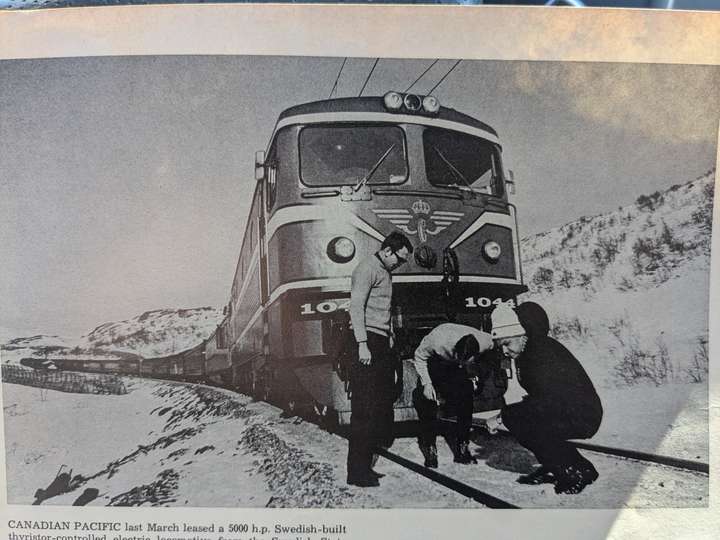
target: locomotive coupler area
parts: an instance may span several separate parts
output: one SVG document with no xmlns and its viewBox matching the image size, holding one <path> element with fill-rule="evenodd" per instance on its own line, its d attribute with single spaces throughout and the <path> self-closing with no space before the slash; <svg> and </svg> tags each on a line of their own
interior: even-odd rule
<svg viewBox="0 0 720 540">
<path fill-rule="evenodd" d="M 494 348 L 484 352 L 476 361 L 463 366 L 467 373 L 467 378 L 472 381 L 474 387 L 473 412 L 483 412 L 498 409 L 505 406 L 504 395 L 508 387 L 508 379 L 512 376 L 502 352 Z M 409 322 L 401 307 L 397 306 L 394 310 L 393 318 L 395 326 L 395 350 L 399 360 L 403 366 L 404 374 L 405 394 L 409 393 L 412 400 L 412 391 L 420 385 L 413 363 L 414 352 L 424 337 L 434 328 L 438 325 L 449 321 L 445 319 L 415 317 Z"/>
</svg>

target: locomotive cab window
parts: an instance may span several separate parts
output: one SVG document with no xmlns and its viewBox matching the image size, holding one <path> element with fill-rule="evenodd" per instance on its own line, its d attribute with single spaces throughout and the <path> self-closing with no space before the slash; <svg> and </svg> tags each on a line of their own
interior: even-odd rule
<svg viewBox="0 0 720 540">
<path fill-rule="evenodd" d="M 299 139 L 301 181 L 306 185 L 313 186 L 357 185 L 363 182 L 370 184 L 401 184 L 407 179 L 408 171 L 404 133 L 398 126 L 380 125 L 359 126 L 339 125 L 335 126 L 325 125 L 306 127 L 301 131 Z"/>
<path fill-rule="evenodd" d="M 470 188 L 474 191 L 492 195 L 502 195 L 501 171 L 498 148 L 491 143 L 478 137 L 446 129 L 426 128 L 423 134 L 423 142 L 427 179 L 435 186 L 453 188 Z"/>
</svg>

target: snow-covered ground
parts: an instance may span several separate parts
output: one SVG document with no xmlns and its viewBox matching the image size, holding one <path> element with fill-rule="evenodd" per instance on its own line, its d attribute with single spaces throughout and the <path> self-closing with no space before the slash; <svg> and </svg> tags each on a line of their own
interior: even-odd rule
<svg viewBox="0 0 720 540">
<path fill-rule="evenodd" d="M 480 505 L 381 458 L 375 468 L 386 475 L 379 488 L 363 489 L 345 485 L 346 442 L 296 417 L 282 419 L 277 408 L 225 390 L 154 381 L 126 379 L 130 392 L 123 396 L 98 396 L 47 391 L 11 384 L 3 384 L 8 503 L 32 504 L 37 489 L 46 489 L 60 470 L 71 473 L 72 491 L 44 500 L 41 504 L 70 505 L 86 490 L 96 488 L 98 495 L 90 505 L 147 505 L 217 507 L 472 508 Z M 601 456 L 592 456 L 602 477 L 579 496 L 557 495 L 547 486 L 519 486 L 513 480 L 534 465 L 531 455 L 508 439 L 481 437 L 471 446 L 480 463 L 470 466 L 453 464 L 448 447 L 440 441 L 440 471 L 525 507 L 617 508 L 622 507 L 687 507 L 707 505 L 708 477 Z M 646 388 L 649 393 L 660 393 L 668 411 L 647 411 L 648 392 L 635 393 L 632 408 L 623 412 L 625 420 L 602 430 L 596 442 L 614 444 L 696 459 L 707 459 L 706 443 L 692 431 L 663 430 L 663 422 L 652 422 L 653 417 L 698 423 L 696 402 L 686 409 L 682 403 L 703 397 L 682 395 L 676 387 Z M 414 439 L 402 438 L 392 448 L 415 461 L 422 462 Z M 639 420 L 648 426 L 642 437 L 634 427 Z"/>
<path fill-rule="evenodd" d="M 71 505 L 86 488 L 98 488 L 100 495 L 91 505 L 180 505 L 209 507 L 393 507 L 400 501 L 407 507 L 428 506 L 459 507 L 477 505 L 427 482 L 422 492 L 417 493 L 417 483 L 388 482 L 390 490 L 373 492 L 344 485 L 346 449 L 342 440 L 296 418 L 281 418 L 279 409 L 220 389 L 139 380 L 127 383 L 130 391 L 126 396 L 98 396 L 47 391 L 43 400 L 39 389 L 10 384 L 3 384 L 9 503 L 32 504 L 37 488 L 47 488 L 62 465 L 84 479 L 74 491 L 46 500 L 43 504 Z M 402 476 L 400 467 L 388 463 L 387 474 Z"/>
</svg>

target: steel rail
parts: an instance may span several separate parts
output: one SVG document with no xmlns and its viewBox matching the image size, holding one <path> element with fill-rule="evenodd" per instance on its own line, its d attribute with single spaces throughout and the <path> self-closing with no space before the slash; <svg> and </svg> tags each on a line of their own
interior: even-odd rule
<svg viewBox="0 0 720 540">
<path fill-rule="evenodd" d="M 470 498 L 492 509 L 518 509 L 521 508 L 512 504 L 443 474 L 414 462 L 398 455 L 383 448 L 378 448 L 374 451 L 379 455 L 431 480 L 460 494 Z"/>
<path fill-rule="evenodd" d="M 376 447 L 373 452 L 387 459 L 432 481 L 466 497 L 470 498 L 492 509 L 517 509 L 521 508 L 446 475 L 401 456 L 383 447 Z M 328 431 L 347 440 L 349 436 L 347 426 L 336 426 Z"/>
<path fill-rule="evenodd" d="M 686 470 L 709 474 L 709 464 L 702 462 L 643 452 L 627 449 L 611 447 L 571 440 L 569 442 L 577 448 L 610 455 L 655 463 L 681 469 Z"/>
<path fill-rule="evenodd" d="M 574 440 L 567 441 L 577 448 L 592 451 L 598 453 L 653 463 L 705 474 L 709 474 L 709 464 L 703 462 L 644 452 L 624 448 L 612 447 L 586 442 Z M 512 438 L 511 432 L 504 430 L 499 430 L 496 435 Z M 484 423 L 485 422 L 474 420 L 472 426 L 485 430 Z M 456 423 L 456 421 L 451 419 L 444 419 L 441 421 L 449 423 Z"/>
</svg>

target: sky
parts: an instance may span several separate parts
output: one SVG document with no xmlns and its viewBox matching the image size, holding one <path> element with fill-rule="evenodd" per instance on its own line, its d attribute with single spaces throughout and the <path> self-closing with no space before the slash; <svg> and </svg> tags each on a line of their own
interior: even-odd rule
<svg viewBox="0 0 720 540">
<path fill-rule="evenodd" d="M 220 306 L 227 301 L 254 185 L 254 152 L 265 149 L 278 114 L 288 106 L 329 97 L 343 58 L 216 56 L 141 56 L 0 61 L 0 328 L 4 338 L 39 333 L 79 337 L 102 323 L 127 319 L 151 309 Z M 720 105 L 720 67 L 669 65 L 549 62 L 463 61 L 432 91 L 442 103 L 488 123 L 499 132 L 506 164 L 515 173 L 520 236 L 538 233 L 586 215 L 595 215 L 631 203 L 639 196 L 692 180 L 715 166 Z M 390 90 L 404 91 L 434 60 L 379 60 L 362 95 L 381 95 Z M 358 95 L 375 59 L 348 58 L 338 81 L 335 96 Z M 442 59 L 411 90 L 420 93 L 431 91 L 455 63 Z"/>
</svg>

